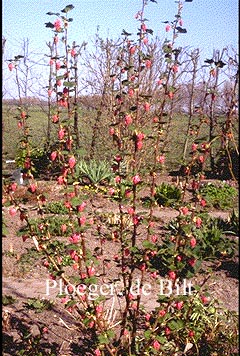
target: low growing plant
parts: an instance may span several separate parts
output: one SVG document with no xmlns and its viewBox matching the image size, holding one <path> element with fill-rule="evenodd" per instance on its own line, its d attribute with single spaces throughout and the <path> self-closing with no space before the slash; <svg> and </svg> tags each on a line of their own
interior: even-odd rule
<svg viewBox="0 0 240 356">
<path fill-rule="evenodd" d="M 161 185 L 157 186 L 156 185 L 156 189 L 154 197 L 158 205 L 161 205 L 167 207 L 173 207 L 178 203 L 180 202 L 182 193 L 181 194 L 181 190 L 177 187 L 173 185 L 166 183 L 162 183 Z"/>
<path fill-rule="evenodd" d="M 209 206 L 212 207 L 223 210 L 233 208 L 235 204 L 235 200 L 237 196 L 237 192 L 236 188 L 231 186 L 228 184 L 223 182 L 219 185 L 213 184 L 214 183 L 209 183 L 205 185 L 201 188 L 199 189 L 199 193 L 206 201 Z"/>
<path fill-rule="evenodd" d="M 76 176 L 82 183 L 86 182 L 96 186 L 100 184 L 103 184 L 110 181 L 112 177 L 112 172 L 108 162 L 106 161 L 98 161 L 94 160 L 86 161 L 82 160 L 77 164 L 76 169 Z"/>
</svg>

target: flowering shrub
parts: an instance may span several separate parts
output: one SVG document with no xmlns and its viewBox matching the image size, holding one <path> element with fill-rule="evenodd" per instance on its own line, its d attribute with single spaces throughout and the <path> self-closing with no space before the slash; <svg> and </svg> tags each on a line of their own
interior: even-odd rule
<svg viewBox="0 0 240 356">
<path fill-rule="evenodd" d="M 37 251 L 44 256 L 42 263 L 48 271 L 47 291 L 60 287 L 59 297 L 67 312 L 77 319 L 81 332 L 91 335 L 90 352 L 94 355 L 167 355 L 180 352 L 195 355 L 210 354 L 217 343 L 220 350 L 226 350 L 224 341 L 233 342 L 236 332 L 234 328 L 229 339 L 223 324 L 227 313 L 219 314 L 214 301 L 209 299 L 198 286 L 186 288 L 185 279 L 190 278 L 196 273 L 203 259 L 231 254 L 232 245 L 227 245 L 218 229 L 208 225 L 203 212 L 207 202 L 195 194 L 193 205 L 185 206 L 184 195 L 190 180 L 194 192 L 198 191 L 200 178 L 210 147 L 208 143 L 204 144 L 200 153 L 194 145 L 191 163 L 185 168 L 186 178 L 185 185 L 182 190 L 165 185 L 157 186 L 157 174 L 163 170 L 166 162 L 166 144 L 171 126 L 174 100 L 177 94 L 176 82 L 180 67 L 177 57 L 181 51 L 175 44 L 178 35 L 186 33 L 182 17 L 183 3 L 178 1 L 178 10 L 172 23 L 168 21 L 165 28 L 167 36 L 162 47 L 165 58 L 164 67 L 157 81 L 161 88 L 161 101 L 146 87 L 146 79 L 152 75 L 154 60 L 149 43 L 153 31 L 148 27 L 144 12 L 148 2 L 142 1 L 142 10 L 135 14 L 139 27 L 136 39 L 132 39 L 130 34 L 124 29 L 114 73 L 109 73 L 113 89 L 109 115 L 111 119 L 108 129 L 113 144 L 110 163 L 80 160 L 77 107 L 77 76 L 75 71 L 79 49 L 75 42 L 71 46 L 67 43 L 69 26 L 73 19 L 67 15 L 75 7 L 69 4 L 59 13 L 47 13 L 55 19 L 45 24 L 53 33 L 50 48 L 49 65 L 51 74 L 47 91 L 49 107 L 49 118 L 55 130 L 57 143 L 49 155 L 49 161 L 58 166 L 57 184 L 62 187 L 62 200 L 48 204 L 44 195 L 38 195 L 38 188 L 32 176 L 29 188 L 36 195 L 38 218 L 32 220 L 13 195 L 17 188 L 11 185 L 6 189 L 10 205 L 9 213 L 12 217 L 19 214 L 21 221 L 26 223 L 19 233 L 24 240 L 31 239 Z M 154 214 L 155 203 L 162 205 L 178 201 L 183 200 L 177 218 L 167 229 L 171 232 L 163 237 L 159 236 L 159 227 Z M 108 186 L 104 193 L 114 204 L 116 211 L 106 217 L 94 205 L 97 194 L 102 191 L 97 186 L 104 182 Z M 166 277 L 166 288 L 155 294 L 155 306 L 149 310 L 144 305 L 144 297 L 148 298 L 151 292 L 149 281 L 162 289 L 160 276 Z M 140 203 L 142 190 L 147 187 L 149 191 L 148 211 L 143 212 Z M 95 188 L 83 196 L 80 183 L 85 183 L 86 177 Z M 32 166 L 29 150 L 24 156 L 25 168 L 29 170 Z M 111 244 L 107 257 L 105 252 L 106 240 Z M 96 243 L 93 250 L 89 242 L 92 238 Z M 115 277 L 109 274 L 110 269 L 115 267 Z M 21 121 L 27 116 L 21 110 Z M 150 159 L 146 164 L 146 150 Z M 196 162 L 198 170 L 192 171 Z M 184 288 L 183 293 L 179 293 L 179 288 Z M 221 341 L 216 335 L 221 332 Z"/>
</svg>

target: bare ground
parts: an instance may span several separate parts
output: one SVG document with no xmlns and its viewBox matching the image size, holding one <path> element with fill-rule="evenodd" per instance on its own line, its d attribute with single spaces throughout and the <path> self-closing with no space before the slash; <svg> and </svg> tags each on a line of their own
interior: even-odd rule
<svg viewBox="0 0 240 356">
<path fill-rule="evenodd" d="M 23 340 L 21 335 L 30 330 L 32 335 L 39 336 L 41 328 L 46 327 L 41 344 L 44 351 L 43 355 L 59 355 L 63 356 L 84 355 L 91 355 L 81 342 L 82 334 L 79 330 L 79 326 L 73 315 L 65 310 L 63 305 L 57 296 L 58 288 L 50 290 L 50 295 L 46 296 L 46 281 L 50 276 L 43 265 L 41 259 L 30 259 L 24 263 L 19 262 L 23 255 L 30 251 L 33 245 L 29 240 L 23 241 L 21 237 L 17 236 L 17 230 L 26 223 L 20 221 L 19 216 L 10 217 L 7 212 L 7 208 L 3 208 L 4 220 L 7 225 L 7 235 L 2 237 L 3 272 L 2 295 L 15 297 L 16 301 L 12 304 L 3 306 L 3 355 L 8 356 L 17 355 L 17 352 L 23 348 Z M 211 296 L 221 301 L 224 307 L 232 311 L 239 311 L 238 296 L 239 287 L 238 274 L 238 252 L 233 259 L 213 268 L 214 272 L 210 273 L 207 285 Z M 54 201 L 62 196 L 61 187 L 52 182 L 40 182 L 38 184 L 38 189 L 49 196 L 48 200 Z M 111 202 L 99 194 L 95 196 L 92 208 L 100 214 L 104 212 L 117 212 L 117 207 Z M 179 213 L 173 208 L 156 208 L 154 213 L 159 225 L 159 229 Z M 29 298 L 37 298 L 41 300 L 50 299 L 53 304 L 50 310 L 45 310 L 40 313 L 26 307 Z M 117 249 L 112 241 L 107 241 L 104 247 L 104 254 L 101 258 L 113 259 Z M 25 202 L 25 206 L 34 206 L 36 202 L 35 198 L 26 192 L 26 187 L 20 187 L 15 196 L 28 196 Z M 154 309 L 155 303 L 154 293 L 152 298 L 146 298 L 142 301 L 146 309 Z M 212 216 L 221 217 L 225 219 L 229 216 L 229 212 L 213 210 L 209 212 Z M 99 244 L 96 236 L 89 236 L 89 246 L 92 250 Z M 192 283 L 200 284 L 207 275 L 199 274 L 192 281 Z M 108 268 L 107 276 L 114 276 L 115 271 L 113 263 Z M 203 263 L 207 274 L 209 263 Z M 36 210 L 31 210 L 31 216 L 36 216 Z M 158 291 L 156 285 L 153 290 L 156 296 Z M 171 177 L 165 177 L 164 180 L 171 182 Z M 85 341 L 90 335 L 85 335 Z"/>
</svg>

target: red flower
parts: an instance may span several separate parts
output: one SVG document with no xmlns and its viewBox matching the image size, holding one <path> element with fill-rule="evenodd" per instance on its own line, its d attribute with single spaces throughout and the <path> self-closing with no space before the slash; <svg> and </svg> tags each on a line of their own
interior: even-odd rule
<svg viewBox="0 0 240 356">
<path fill-rule="evenodd" d="M 55 31 L 60 32 L 61 30 L 61 20 L 60 19 L 56 19 L 54 23 L 54 25 Z"/>
<path fill-rule="evenodd" d="M 171 333 L 171 331 L 169 327 L 166 327 L 165 330 L 165 335 L 170 335 Z"/>
<path fill-rule="evenodd" d="M 58 137 L 60 141 L 61 140 L 63 139 L 65 134 L 65 130 L 62 128 L 61 127 L 58 133 Z"/>
<path fill-rule="evenodd" d="M 70 168 L 72 169 L 75 165 L 76 164 L 76 160 L 74 156 L 71 156 L 69 159 L 68 163 Z"/>
<path fill-rule="evenodd" d="M 165 28 L 165 31 L 168 32 L 171 30 L 171 27 L 168 23 Z"/>
<path fill-rule="evenodd" d="M 204 162 L 204 156 L 200 155 L 198 158 L 199 162 L 202 163 Z"/>
<path fill-rule="evenodd" d="M 166 311 L 162 309 L 163 310 L 159 310 L 158 315 L 159 313 L 159 316 L 163 317 L 166 313 Z"/>
<path fill-rule="evenodd" d="M 179 301 L 175 303 L 175 305 L 176 309 L 181 310 L 183 306 L 184 302 L 183 304 L 183 301 Z"/>
<path fill-rule="evenodd" d="M 188 260 L 188 264 L 192 267 L 194 267 L 195 263 L 196 263 L 196 259 L 192 258 Z"/>
<path fill-rule="evenodd" d="M 61 226 L 61 230 L 63 233 L 66 232 L 67 228 L 67 225 L 66 224 L 62 224 Z"/>
<path fill-rule="evenodd" d="M 10 207 L 12 208 L 9 208 L 9 213 L 12 217 L 16 215 L 17 211 L 18 210 L 14 207 Z"/>
<path fill-rule="evenodd" d="M 195 238 L 196 237 L 192 237 L 192 239 L 190 241 L 190 245 L 193 249 L 195 247 L 197 242 Z"/>
<path fill-rule="evenodd" d="M 143 142 L 142 141 L 138 141 L 136 144 L 137 150 L 141 150 L 143 146 Z"/>
<path fill-rule="evenodd" d="M 156 339 L 153 343 L 153 348 L 158 351 L 159 350 L 161 345 L 160 344 Z"/>
<path fill-rule="evenodd" d="M 59 121 L 59 118 L 57 114 L 56 114 L 52 116 L 52 120 L 55 124 L 56 123 Z"/>
<path fill-rule="evenodd" d="M 149 68 L 147 69 L 151 68 L 152 63 L 151 60 L 146 60 L 145 62 L 146 68 Z"/>
<path fill-rule="evenodd" d="M 183 26 L 183 19 L 179 19 L 179 25 L 182 26 Z"/>
<path fill-rule="evenodd" d="M 134 215 L 134 211 L 135 213 L 134 207 L 133 209 L 132 207 L 128 209 L 128 214 L 130 215 Z"/>
<path fill-rule="evenodd" d="M 200 205 L 203 207 L 205 207 L 207 203 L 205 203 L 207 202 L 203 199 L 200 200 Z"/>
<path fill-rule="evenodd" d="M 146 36 L 143 40 L 143 43 L 146 45 L 148 42 L 148 38 Z"/>
<path fill-rule="evenodd" d="M 142 23 L 141 26 L 142 31 L 144 31 L 144 33 L 147 29 L 147 28 L 146 24 Z"/>
<path fill-rule="evenodd" d="M 129 51 L 132 56 L 134 54 L 136 50 L 136 46 L 131 46 L 133 47 L 130 47 Z"/>
<path fill-rule="evenodd" d="M 192 150 L 193 152 L 197 150 L 198 145 L 195 143 L 193 143 L 192 146 Z"/>
<path fill-rule="evenodd" d="M 32 193 L 34 193 L 35 192 L 37 188 L 35 184 L 30 184 L 30 187 L 29 188 Z"/>
<path fill-rule="evenodd" d="M 205 304 L 209 302 L 209 298 L 208 297 L 203 295 L 204 296 L 201 296 L 202 303 Z"/>
<path fill-rule="evenodd" d="M 150 104 L 149 103 L 145 103 L 144 105 L 144 109 L 147 113 L 150 109 Z"/>
<path fill-rule="evenodd" d="M 56 65 L 56 70 L 59 70 L 61 66 L 61 64 L 58 60 L 58 62 L 56 62 L 55 67 Z"/>
<path fill-rule="evenodd" d="M 172 68 L 173 73 L 177 73 L 178 71 L 178 66 L 177 65 L 173 65 Z"/>
<path fill-rule="evenodd" d="M 131 115 L 126 115 L 125 118 L 125 125 L 127 126 L 131 124 L 132 123 L 132 119 Z"/>
<path fill-rule="evenodd" d="M 31 161 L 29 157 L 27 157 L 25 162 L 24 165 L 25 168 L 28 169 L 31 167 Z"/>
<path fill-rule="evenodd" d="M 15 182 L 13 183 L 12 183 L 10 187 L 11 191 L 14 191 L 12 192 L 16 191 L 17 187 L 17 183 Z"/>
<path fill-rule="evenodd" d="M 77 244 L 78 243 L 80 239 L 80 235 L 75 233 L 69 238 L 69 241 L 75 244 Z"/>
<path fill-rule="evenodd" d="M 176 278 L 176 273 L 173 271 L 169 271 L 168 274 L 170 278 L 170 279 L 175 280 Z"/>
<path fill-rule="evenodd" d="M 120 176 L 117 176 L 115 177 L 115 181 L 118 185 L 121 181 L 121 177 Z"/>
<path fill-rule="evenodd" d="M 53 151 L 50 156 L 51 161 L 55 161 L 55 160 L 57 156 L 57 152 L 55 151 Z"/>
<path fill-rule="evenodd" d="M 154 234 L 151 238 L 152 242 L 155 243 L 156 243 L 156 242 L 158 239 L 159 238 L 155 235 Z"/>
<path fill-rule="evenodd" d="M 202 223 L 202 219 L 200 217 L 196 217 L 195 219 L 195 223 L 197 228 L 200 228 Z"/>
<path fill-rule="evenodd" d="M 133 181 L 133 185 L 134 183 L 135 185 L 139 183 L 141 180 L 139 175 L 135 175 L 132 180 Z"/>
<path fill-rule="evenodd" d="M 8 66 L 9 70 L 12 71 L 14 67 L 13 63 L 9 63 Z"/>
<path fill-rule="evenodd" d="M 78 208 L 77 206 L 78 212 L 82 212 L 86 206 L 87 205 L 86 202 L 82 202 L 80 206 L 79 204 Z"/>
<path fill-rule="evenodd" d="M 109 133 L 111 136 L 114 135 L 115 131 L 114 128 L 110 128 L 109 131 Z"/>
<path fill-rule="evenodd" d="M 73 58 L 76 54 L 76 50 L 74 49 L 72 49 L 70 53 Z"/>
<path fill-rule="evenodd" d="M 129 88 L 128 93 L 129 96 L 132 97 L 133 97 L 134 93 L 134 89 L 133 88 Z"/>
<path fill-rule="evenodd" d="M 88 267 L 87 271 L 88 269 L 88 273 L 90 277 L 94 275 L 95 274 L 95 270 L 94 267 Z"/>
<path fill-rule="evenodd" d="M 190 210 L 186 207 L 181 207 L 180 210 L 183 215 L 187 215 L 189 211 Z"/>
<path fill-rule="evenodd" d="M 194 335 L 194 331 L 190 330 L 188 334 L 189 337 L 193 337 Z"/>
<path fill-rule="evenodd" d="M 57 183 L 61 185 L 64 184 L 66 182 L 66 178 L 62 176 L 59 176 L 57 180 L 59 182 Z"/>
<path fill-rule="evenodd" d="M 80 226 L 83 226 L 86 222 L 86 217 L 84 216 L 82 216 L 78 219 Z"/>
<path fill-rule="evenodd" d="M 161 155 L 157 157 L 157 162 L 161 163 L 159 164 L 164 164 L 165 162 L 165 156 L 163 155 Z"/>
</svg>

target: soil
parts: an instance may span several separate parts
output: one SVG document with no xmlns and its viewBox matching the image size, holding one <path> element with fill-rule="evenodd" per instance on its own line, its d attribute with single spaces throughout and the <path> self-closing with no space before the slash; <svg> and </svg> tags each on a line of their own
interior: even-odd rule
<svg viewBox="0 0 240 356">
<path fill-rule="evenodd" d="M 27 347 L 27 341 L 22 337 L 30 332 L 33 336 L 40 337 L 40 329 L 45 328 L 41 339 L 42 355 L 58 355 L 63 356 L 90 355 L 87 345 L 87 339 L 91 340 L 91 335 L 84 335 L 80 330 L 78 322 L 72 313 L 66 311 L 62 302 L 57 296 L 59 287 L 50 289 L 50 295 L 46 295 L 46 280 L 49 280 L 49 273 L 43 265 L 42 259 L 30 254 L 34 243 L 28 239 L 24 242 L 21 237 L 17 236 L 17 231 L 27 223 L 20 220 L 18 214 L 12 217 L 7 213 L 8 207 L 3 207 L 4 222 L 7 226 L 7 233 L 2 239 L 2 253 L 3 257 L 2 264 L 3 275 L 2 292 L 3 296 L 12 296 L 15 300 L 13 304 L 3 305 L 3 356 L 10 356 L 17 355 L 19 351 Z M 212 298 L 218 299 L 227 310 L 239 312 L 238 297 L 239 284 L 238 275 L 238 250 L 235 255 L 232 259 L 220 264 L 212 265 L 206 262 L 202 266 L 206 269 L 206 273 L 199 274 L 191 282 L 199 285 L 208 274 L 207 288 Z M 15 193 L 16 199 L 23 198 L 21 206 L 29 209 L 29 217 L 37 217 L 36 204 L 36 195 L 28 192 L 27 187 L 19 186 Z M 90 208 L 100 215 L 104 213 L 117 213 L 118 209 L 117 205 L 101 194 L 96 194 Z M 153 212 L 159 234 L 163 233 L 163 226 L 178 215 L 178 211 L 172 208 L 156 207 Z M 59 200 L 63 197 L 62 188 L 54 182 L 38 181 L 38 193 L 47 194 L 48 202 Z M 114 260 L 114 256 L 117 252 L 116 242 L 107 240 L 104 246 L 103 255 L 99 256 L 100 261 Z M 52 301 L 50 309 L 39 312 L 35 309 L 30 309 L 28 306 L 30 298 L 36 298 L 43 301 Z M 146 297 L 142 301 L 147 311 L 155 307 L 155 294 L 157 295 L 157 287 L 153 282 L 152 298 Z M 116 270 L 111 262 L 104 271 L 102 279 L 103 283 L 114 277 Z M 98 236 L 92 236 L 89 230 L 88 247 L 93 250 L 98 246 Z M 227 219 L 230 213 L 229 211 L 220 211 L 215 209 L 208 212 L 213 216 Z M 174 184 L 172 176 L 161 177 L 161 181 Z M 207 274 L 208 267 L 214 268 L 212 272 Z M 192 199 L 189 192 L 185 199 Z M 110 309 L 112 301 L 108 300 Z M 144 191 L 143 196 L 148 193 Z M 114 304 L 114 309 L 118 308 Z M 81 341 L 85 338 L 84 343 Z"/>
</svg>

